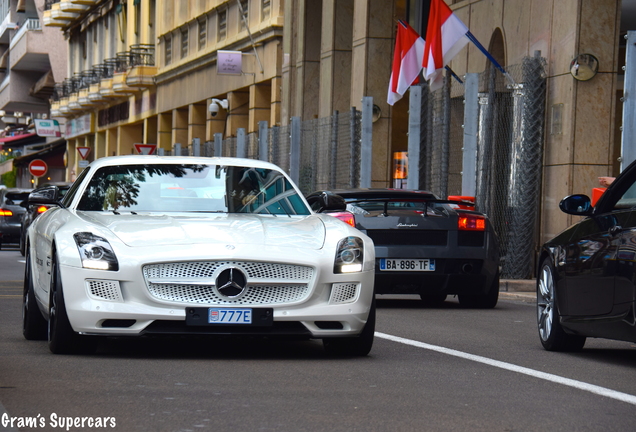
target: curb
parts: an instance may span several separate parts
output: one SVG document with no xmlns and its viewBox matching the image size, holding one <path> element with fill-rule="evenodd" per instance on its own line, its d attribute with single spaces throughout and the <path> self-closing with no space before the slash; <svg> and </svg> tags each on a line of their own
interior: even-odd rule
<svg viewBox="0 0 636 432">
<path fill-rule="evenodd" d="M 500 292 L 535 292 L 536 288 L 536 279 L 524 280 L 511 280 L 501 279 L 500 282 Z"/>
</svg>

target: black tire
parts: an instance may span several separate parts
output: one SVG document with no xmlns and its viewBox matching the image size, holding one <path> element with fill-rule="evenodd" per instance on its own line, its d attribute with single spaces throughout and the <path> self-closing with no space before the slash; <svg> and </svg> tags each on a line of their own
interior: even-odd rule
<svg viewBox="0 0 636 432">
<path fill-rule="evenodd" d="M 323 338 L 323 347 L 328 355 L 336 357 L 352 357 L 365 356 L 369 354 L 373 344 L 375 330 L 376 310 L 375 298 L 374 297 L 367 321 L 360 335 L 354 337 L 336 338 Z"/>
<path fill-rule="evenodd" d="M 426 306 L 430 306 L 434 307 L 442 305 L 445 301 L 447 297 L 447 295 L 443 293 L 439 294 L 424 294 L 420 293 L 420 297 L 422 301 Z"/>
<path fill-rule="evenodd" d="M 472 308 L 491 309 L 497 306 L 499 294 L 499 285 L 500 277 L 499 272 L 497 272 L 489 288 L 488 292 L 484 295 L 479 296 L 462 294 L 458 296 L 459 302 L 463 307 Z"/>
<path fill-rule="evenodd" d="M 23 318 L 23 336 L 28 340 L 47 340 L 47 323 L 40 311 L 37 304 L 34 293 L 31 272 L 30 256 L 26 255 L 23 297 L 23 306 L 22 310 Z"/>
<path fill-rule="evenodd" d="M 94 337 L 82 336 L 74 332 L 67 315 L 64 298 L 59 263 L 55 253 L 53 253 L 53 261 L 51 264 L 51 278 L 49 308 L 48 331 L 48 343 L 50 351 L 55 354 L 91 353 L 95 351 L 97 341 Z"/>
<path fill-rule="evenodd" d="M 25 241 L 24 236 L 22 233 L 20 237 L 19 249 L 22 256 L 25 256 L 26 251 L 25 248 Z"/>
<path fill-rule="evenodd" d="M 556 299 L 554 272 L 550 259 L 546 258 L 542 262 L 537 279 L 537 321 L 540 340 L 544 348 L 549 351 L 568 351 L 566 352 L 580 351 L 583 347 L 587 338 L 582 336 L 567 334 L 561 325 L 560 320 L 560 316 Z"/>
</svg>

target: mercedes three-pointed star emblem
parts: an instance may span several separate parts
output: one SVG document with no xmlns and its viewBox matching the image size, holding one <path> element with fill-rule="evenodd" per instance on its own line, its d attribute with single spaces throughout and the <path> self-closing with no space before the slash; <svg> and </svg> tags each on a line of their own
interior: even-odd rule
<svg viewBox="0 0 636 432">
<path fill-rule="evenodd" d="M 238 267 L 228 267 L 219 273 L 218 277 L 216 279 L 216 290 L 222 295 L 229 298 L 234 298 L 239 296 L 244 292 L 247 285 L 247 279 L 245 274 Z"/>
</svg>

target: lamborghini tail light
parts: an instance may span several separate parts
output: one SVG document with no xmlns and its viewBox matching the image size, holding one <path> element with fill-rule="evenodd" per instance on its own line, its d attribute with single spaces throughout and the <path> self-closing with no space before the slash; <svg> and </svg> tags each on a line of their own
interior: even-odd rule
<svg viewBox="0 0 636 432">
<path fill-rule="evenodd" d="M 338 212 L 328 213 L 329 215 L 337 218 L 353 227 L 356 227 L 354 215 L 347 211 L 343 211 L 345 212 Z"/>
<path fill-rule="evenodd" d="M 465 231 L 485 231 L 486 227 L 486 217 L 481 215 L 463 213 L 459 213 L 458 220 L 458 229 Z"/>
</svg>

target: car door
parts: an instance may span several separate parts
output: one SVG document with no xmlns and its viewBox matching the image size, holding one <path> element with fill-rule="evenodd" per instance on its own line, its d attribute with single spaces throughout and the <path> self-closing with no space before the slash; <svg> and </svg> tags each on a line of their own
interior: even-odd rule
<svg viewBox="0 0 636 432">
<path fill-rule="evenodd" d="M 632 211 L 627 209 L 593 216 L 579 223 L 576 232 L 567 248 L 566 263 L 567 311 L 562 311 L 568 315 L 577 316 L 591 316 L 604 315 L 611 312 L 614 304 L 614 288 L 616 272 L 616 257 L 622 234 L 622 226 L 626 224 Z"/>
<path fill-rule="evenodd" d="M 608 189 L 598 203 L 593 215 L 581 222 L 573 236 L 567 250 L 566 266 L 567 314 L 573 316 L 595 316 L 611 314 L 617 302 L 627 303 L 634 290 L 634 264 L 636 256 L 636 213 L 633 209 L 636 205 L 636 165 L 632 164 L 625 171 Z"/>
</svg>

